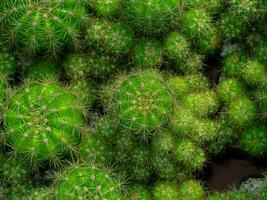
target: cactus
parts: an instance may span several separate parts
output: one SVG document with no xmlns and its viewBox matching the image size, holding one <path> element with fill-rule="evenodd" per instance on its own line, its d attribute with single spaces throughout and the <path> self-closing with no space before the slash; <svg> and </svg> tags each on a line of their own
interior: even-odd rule
<svg viewBox="0 0 267 200">
<path fill-rule="evenodd" d="M 261 63 L 265 65 L 267 64 L 267 57 L 266 59 L 267 51 L 267 41 L 265 40 L 261 40 L 257 45 L 253 47 L 253 56 Z"/>
<path fill-rule="evenodd" d="M 172 76 L 168 81 L 168 87 L 169 87 L 172 94 L 178 102 L 182 97 L 188 96 L 187 95 L 191 92 L 190 88 L 190 85 L 186 79 L 184 77 L 180 76 Z"/>
<path fill-rule="evenodd" d="M 55 176 L 55 187 L 54 185 L 56 191 L 55 200 L 59 200 L 68 199 L 72 200 L 79 199 L 98 199 L 102 200 L 106 199 L 113 200 L 123 200 L 124 198 L 122 191 L 122 182 L 116 179 L 108 169 L 98 167 L 93 165 L 91 166 L 78 165 L 74 165 L 67 168 L 62 172 L 56 172 L 54 176 Z"/>
<path fill-rule="evenodd" d="M 103 142 L 99 140 L 93 135 L 89 133 L 88 135 L 83 138 L 82 142 L 81 142 L 79 150 L 80 150 L 80 155 L 81 159 L 87 162 L 92 163 L 109 164 L 111 161 L 111 153 L 107 145 Z"/>
<path fill-rule="evenodd" d="M 110 117 L 111 116 L 102 116 L 98 121 L 96 125 L 96 133 L 98 138 L 103 140 L 109 143 L 113 143 L 117 137 L 118 133 L 118 128 L 114 123 Z"/>
<path fill-rule="evenodd" d="M 87 7 L 85 2 L 72 0 L 68 2 L 51 0 L 47 1 L 35 1 L 31 0 L 27 1 L 22 0 L 14 1 L 5 0 L 1 8 L 2 18 L 1 22 L 5 28 L 4 35 L 10 43 L 19 45 L 25 54 L 29 54 L 32 55 L 38 53 L 46 55 L 52 55 L 56 58 L 64 48 L 74 48 L 78 49 L 80 45 L 79 39 L 81 30 L 85 28 L 87 16 Z"/>
<path fill-rule="evenodd" d="M 36 80 L 52 80 L 50 79 L 58 80 L 60 76 L 60 67 L 54 62 L 48 59 L 42 59 L 36 62 L 26 70 L 25 75 L 27 79 Z"/>
<path fill-rule="evenodd" d="M 0 73 L 0 113 L 1 111 L 1 114 L 4 109 L 6 103 L 7 91 L 9 85 L 8 82 L 8 76 L 6 74 Z"/>
<path fill-rule="evenodd" d="M 242 66 L 246 59 L 246 56 L 244 52 L 239 51 L 235 51 L 225 57 L 223 61 L 223 71 L 227 77 L 228 76 L 235 77 L 240 76 L 241 72 L 243 66 Z"/>
<path fill-rule="evenodd" d="M 16 62 L 14 56 L 7 50 L 9 49 L 3 48 L 0 52 L 0 73 L 11 74 L 13 74 L 16 70 L 17 69 Z"/>
<path fill-rule="evenodd" d="M 174 159 L 182 164 L 186 171 L 186 172 L 191 173 L 195 172 L 196 170 L 200 170 L 204 167 L 206 159 L 205 153 L 204 150 L 198 147 L 188 140 L 184 139 L 183 139 L 178 142 L 177 143 L 173 151 Z"/>
<path fill-rule="evenodd" d="M 115 54 L 123 54 L 127 53 L 130 49 L 132 47 L 133 43 L 134 34 L 131 28 L 126 24 L 125 24 L 118 22 L 110 22 L 106 20 L 100 19 L 92 19 L 86 33 L 86 39 L 87 43 L 95 47 L 100 50 Z"/>
<path fill-rule="evenodd" d="M 104 0 L 91 0 L 89 3 L 92 8 L 96 13 L 98 16 L 103 17 L 109 17 L 107 18 L 115 17 L 119 14 L 121 7 L 122 0 L 112 0 L 108 1 Z"/>
<path fill-rule="evenodd" d="M 187 58 L 182 62 L 178 64 L 176 64 L 175 68 L 187 75 L 188 74 L 196 74 L 203 69 L 203 64 L 204 66 L 203 59 L 204 57 L 201 55 L 195 52 L 190 52 Z"/>
<path fill-rule="evenodd" d="M 185 108 L 189 109 L 196 117 L 206 117 L 210 115 L 215 113 L 217 110 L 219 105 L 218 100 L 216 94 L 212 91 L 206 91 L 208 92 L 198 93 L 192 93 L 187 96 L 183 101 L 182 99 L 181 105 Z"/>
<path fill-rule="evenodd" d="M 262 64 L 256 61 L 252 60 L 248 60 L 248 61 L 244 63 L 241 73 L 241 74 L 243 78 L 248 84 L 256 86 L 261 85 L 267 82 L 266 76 L 267 72 L 265 70 L 265 66 Z"/>
<path fill-rule="evenodd" d="M 75 151 L 75 146 L 79 143 L 81 132 L 84 122 L 84 107 L 77 103 L 74 95 L 58 85 L 56 82 L 47 82 L 32 82 L 15 91 L 9 101 L 5 115 L 4 122 L 4 127 L 6 142 L 12 148 L 14 152 L 24 159 L 31 162 L 33 166 L 45 164 L 48 160 L 50 164 L 54 165 L 59 164 L 60 160 L 69 154 L 73 155 Z"/>
<path fill-rule="evenodd" d="M 256 91 L 255 98 L 259 105 L 260 111 L 261 109 L 262 114 L 261 114 L 263 118 L 267 118 L 267 85 L 265 85 L 261 87 L 257 90 L 259 91 Z"/>
<path fill-rule="evenodd" d="M 139 184 L 135 184 L 130 186 L 130 193 L 129 200 L 152 200 L 152 196 L 148 188 L 144 185 Z"/>
<path fill-rule="evenodd" d="M 156 67 L 154 68 L 160 67 L 163 61 L 163 55 L 160 44 L 156 41 L 152 40 L 144 39 L 140 41 L 139 41 L 134 48 L 132 54 L 132 60 L 135 65 L 141 68 L 149 68 Z"/>
<path fill-rule="evenodd" d="M 245 96 L 246 91 L 244 85 L 238 80 L 234 78 L 228 78 L 230 79 L 226 79 L 219 83 L 217 90 L 218 96 L 220 100 L 224 103 L 229 105 L 232 102 L 236 99 L 240 97 Z"/>
<path fill-rule="evenodd" d="M 161 181 L 163 182 L 157 182 L 154 186 L 153 191 L 152 189 L 153 199 L 156 200 L 171 200 L 178 199 L 179 197 L 178 189 L 176 185 L 177 184 L 175 184 L 171 182 L 165 181 Z"/>
<path fill-rule="evenodd" d="M 187 75 L 184 77 L 188 82 L 191 89 L 191 92 L 196 92 L 205 91 L 210 88 L 208 79 L 202 74 L 200 73 L 195 73 L 193 74 Z"/>
<path fill-rule="evenodd" d="M 116 162 L 120 164 L 126 164 L 130 161 L 132 153 L 134 148 L 134 144 L 135 144 L 130 134 L 126 133 L 122 133 L 124 134 L 120 134 L 120 136 L 116 138 L 115 142 L 114 157 Z"/>
<path fill-rule="evenodd" d="M 242 135 L 241 133 L 240 144 L 242 149 L 252 156 L 262 156 L 266 154 L 267 152 L 267 139 L 266 137 L 267 133 L 267 129 L 264 125 L 260 124 L 258 124 L 243 131 Z"/>
<path fill-rule="evenodd" d="M 104 93 L 108 93 L 109 99 L 106 105 L 107 109 L 112 115 L 113 118 L 128 131 L 133 131 L 138 134 L 145 138 L 150 135 L 161 129 L 169 120 L 169 116 L 172 111 L 173 103 L 173 99 L 169 90 L 163 81 L 161 75 L 156 71 L 148 70 L 146 71 L 135 72 L 125 76 L 120 76 L 113 84 L 108 87 L 104 88 Z"/>
<path fill-rule="evenodd" d="M 157 134 L 152 140 L 152 146 L 155 150 L 165 152 L 171 152 L 174 147 L 175 143 L 175 139 L 171 132 L 164 132 L 160 134 Z"/>
<path fill-rule="evenodd" d="M 166 32 L 171 28 L 172 24 L 176 21 L 177 17 L 177 13 L 179 13 L 180 7 L 180 0 L 167 0 L 163 1 L 157 0 L 138 0 L 134 1 L 128 0 L 124 0 L 122 9 L 129 23 L 139 31 L 150 35 L 154 34 L 158 34 Z"/>
<path fill-rule="evenodd" d="M 179 194 L 179 200 L 203 200 L 205 196 L 205 192 L 203 187 L 200 182 L 199 182 L 195 180 L 188 180 L 180 185 L 178 190 Z"/>
<path fill-rule="evenodd" d="M 227 112 L 228 119 L 231 124 L 234 125 L 241 127 L 247 126 L 253 123 L 256 118 L 257 110 L 256 112 L 256 107 L 252 101 L 245 97 L 240 97 L 231 103 L 229 108 Z"/>
</svg>

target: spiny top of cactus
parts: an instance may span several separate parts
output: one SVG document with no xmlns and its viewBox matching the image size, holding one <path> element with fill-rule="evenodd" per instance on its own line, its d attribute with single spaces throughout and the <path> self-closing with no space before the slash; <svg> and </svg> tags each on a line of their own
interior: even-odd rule
<svg viewBox="0 0 267 200">
<path fill-rule="evenodd" d="M 13 74 L 16 70 L 17 66 L 16 68 L 16 62 L 14 56 L 5 48 L 0 51 L 0 73 Z"/>
<path fill-rule="evenodd" d="M 4 124 L 5 134 L 8 145 L 12 147 L 13 151 L 21 156 L 25 159 L 30 161 L 34 164 L 41 164 L 46 161 L 48 161 L 52 164 L 58 164 L 61 158 L 71 153 L 75 152 L 75 146 L 79 143 L 81 131 L 84 121 L 84 114 L 83 107 L 77 103 L 75 96 L 54 82 L 33 82 L 28 84 L 27 84 L 22 88 L 14 92 L 8 104 L 6 113 L 5 114 Z"/>
<path fill-rule="evenodd" d="M 139 184 L 135 184 L 130 186 L 130 194 L 129 198 L 131 198 L 128 200 L 152 200 L 152 196 L 148 188 L 144 185 Z"/>
<path fill-rule="evenodd" d="M 122 194 L 122 182 L 117 179 L 113 177 L 109 170 L 92 165 L 93 166 L 79 165 L 75 165 L 68 168 L 62 172 L 55 173 L 55 186 L 56 194 L 55 199 L 58 200 L 68 199 L 72 200 L 79 199 L 89 199 L 110 200 L 122 200 L 125 198 Z"/>
<path fill-rule="evenodd" d="M 166 181 L 164 181 L 156 183 L 154 187 L 152 192 L 154 200 L 170 200 L 179 199 L 179 194 L 178 189 L 175 183 L 170 182 Z"/>
<path fill-rule="evenodd" d="M 85 1 L 67 0 L 69 1 L 51 0 L 46 1 L 42 0 L 38 1 L 30 0 L 22 0 L 14 1 L 4 0 L 0 8 L 2 13 L 2 22 L 5 28 L 4 37 L 6 37 L 8 41 L 14 44 L 19 44 L 19 45 L 25 54 L 31 54 L 42 53 L 46 55 L 50 55 L 57 56 L 65 47 L 78 48 L 79 44 L 80 31 L 85 27 L 87 15 L 87 7 Z"/>
<path fill-rule="evenodd" d="M 103 17 L 115 17 L 119 14 L 121 7 L 122 0 L 90 0 L 89 5 L 90 3 L 90 7 L 91 6 L 98 16 Z"/>
<path fill-rule="evenodd" d="M 244 52 L 240 51 L 235 51 L 225 57 L 223 61 L 223 71 L 227 76 L 231 76 L 235 77 L 240 75 L 242 68 L 242 62 L 243 64 L 246 60 L 246 54 Z"/>
<path fill-rule="evenodd" d="M 248 84 L 256 86 L 261 85 L 265 83 L 267 83 L 267 77 L 266 79 L 267 71 L 265 70 L 265 66 L 257 61 L 253 60 L 249 60 L 243 64 L 243 67 L 241 71 L 241 74 L 243 78 Z"/>
<path fill-rule="evenodd" d="M 153 34 L 160 33 L 168 31 L 172 24 L 176 21 L 177 17 L 180 7 L 180 0 L 137 0 L 134 1 L 130 0 L 124 0 L 122 9 L 127 19 L 132 26 L 136 28 L 140 31 L 146 34 Z"/>
<path fill-rule="evenodd" d="M 167 87 L 158 73 L 153 70 L 151 74 L 147 71 L 144 71 L 140 73 L 134 73 L 128 76 L 122 80 L 116 90 L 112 96 L 110 108 L 112 109 L 113 116 L 116 117 L 120 124 L 124 126 L 127 130 L 133 131 L 146 135 L 162 128 L 168 122 L 170 113 L 172 112 L 173 103 L 172 96 L 169 91 Z"/>
</svg>

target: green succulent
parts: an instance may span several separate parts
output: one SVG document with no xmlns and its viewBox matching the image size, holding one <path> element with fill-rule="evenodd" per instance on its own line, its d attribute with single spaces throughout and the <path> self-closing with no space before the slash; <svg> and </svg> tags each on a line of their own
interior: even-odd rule
<svg viewBox="0 0 267 200">
<path fill-rule="evenodd" d="M 121 7 L 122 1 L 120 0 L 112 0 L 108 1 L 104 0 L 90 0 L 89 2 L 90 6 L 91 6 L 98 16 L 103 17 L 109 17 L 107 18 L 115 17 L 119 14 Z"/>
<path fill-rule="evenodd" d="M 152 191 L 153 196 L 153 200 L 171 200 L 178 199 L 179 195 L 177 186 L 174 183 L 166 181 L 160 181 L 162 182 L 157 182 L 154 186 L 153 190 Z"/>
<path fill-rule="evenodd" d="M 130 193 L 129 200 L 152 200 L 152 195 L 149 190 L 147 186 L 139 184 L 135 184 L 130 186 Z"/>
<path fill-rule="evenodd" d="M 180 185 L 178 190 L 179 196 L 178 200 L 203 200 L 205 196 L 205 192 L 203 187 L 199 181 L 193 180 L 189 180 L 184 182 Z"/>
</svg>

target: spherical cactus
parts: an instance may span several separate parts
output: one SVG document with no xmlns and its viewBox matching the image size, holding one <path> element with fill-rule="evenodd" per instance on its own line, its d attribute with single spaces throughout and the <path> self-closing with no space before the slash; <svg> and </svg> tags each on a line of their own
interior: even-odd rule
<svg viewBox="0 0 267 200">
<path fill-rule="evenodd" d="M 197 92 L 204 91 L 208 90 L 210 86 L 208 85 L 210 85 L 208 80 L 203 74 L 199 73 L 195 73 L 193 74 L 187 75 L 184 77 L 188 82 L 192 91 L 193 92 Z"/>
<path fill-rule="evenodd" d="M 128 131 L 133 131 L 138 134 L 146 138 L 146 136 L 150 135 L 162 128 L 169 120 L 170 113 L 172 112 L 173 103 L 173 99 L 171 94 L 169 90 L 163 81 L 161 75 L 156 71 L 148 70 L 146 71 L 136 72 L 131 74 L 124 77 L 120 76 L 114 84 L 109 87 L 105 88 L 110 95 L 107 109 L 117 121 L 121 125 Z"/>
<path fill-rule="evenodd" d="M 170 182 L 166 181 L 164 181 L 156 183 L 152 191 L 153 197 L 154 200 L 170 200 L 179 199 L 179 196 L 178 189 L 175 183 Z"/>
<path fill-rule="evenodd" d="M 86 33 L 86 40 L 90 45 L 94 46 L 99 49 L 104 51 L 116 54 L 123 54 L 127 53 L 130 49 L 132 47 L 133 43 L 134 34 L 132 30 L 128 25 L 117 22 L 112 22 L 106 21 L 102 19 L 92 19 Z"/>
<path fill-rule="evenodd" d="M 205 153 L 204 150 L 198 147 L 188 140 L 184 139 L 178 141 L 173 151 L 174 159 L 182 164 L 186 171 L 186 172 L 191 173 L 195 172 L 196 170 L 200 170 L 204 167 L 206 159 Z"/>
<path fill-rule="evenodd" d="M 180 76 L 172 76 L 168 81 L 168 87 L 169 87 L 172 94 L 175 98 L 177 101 L 186 96 L 191 92 L 190 85 L 186 79 L 184 77 Z"/>
<path fill-rule="evenodd" d="M 257 112 L 256 107 L 252 101 L 245 97 L 240 97 L 231 103 L 229 108 L 227 112 L 229 122 L 234 125 L 241 127 L 250 125 L 251 124 L 252 124 L 256 117 Z"/>
<path fill-rule="evenodd" d="M 134 48 L 132 54 L 132 60 L 135 65 L 142 68 L 149 68 L 156 67 L 154 68 L 160 67 L 163 61 L 163 55 L 160 44 L 156 41 L 152 40 L 144 39 L 140 41 L 139 41 Z"/>
<path fill-rule="evenodd" d="M 121 7 L 122 0 L 112 0 L 108 1 L 104 0 L 91 0 L 89 3 L 98 16 L 103 17 L 107 17 L 109 18 L 117 16 L 119 14 Z"/>
<path fill-rule="evenodd" d="M 152 195 L 147 187 L 143 185 L 137 184 L 135 184 L 130 186 L 130 193 L 129 200 L 152 200 Z"/>
<path fill-rule="evenodd" d="M 199 53 L 191 52 L 190 52 L 188 56 L 183 62 L 176 64 L 176 69 L 184 73 L 185 74 L 195 74 L 203 69 L 203 64 L 204 66 L 203 59 L 204 59 L 203 55 L 197 54 Z"/>
<path fill-rule="evenodd" d="M 75 147 L 79 142 L 82 128 L 84 124 L 84 111 L 82 106 L 77 103 L 75 95 L 74 95 L 58 85 L 56 82 L 32 82 L 25 85 L 20 89 L 14 92 L 9 101 L 5 115 L 4 122 L 4 130 L 7 144 L 12 148 L 14 152 L 21 156 L 24 160 L 31 161 L 33 165 L 43 164 L 48 161 L 52 164 L 58 164 L 62 158 L 75 152 Z"/>
<path fill-rule="evenodd" d="M 217 90 L 218 96 L 221 101 L 226 104 L 229 104 L 234 101 L 234 100 L 243 96 L 245 96 L 245 92 L 246 92 L 244 85 L 238 80 L 234 78 L 228 78 L 230 79 L 226 79 L 219 83 Z"/>
<path fill-rule="evenodd" d="M 253 46 L 253 56 L 259 61 L 263 64 L 266 65 L 267 63 L 267 57 L 266 59 L 267 51 L 267 42 L 266 40 L 262 40 L 255 46 Z"/>
<path fill-rule="evenodd" d="M 225 57 L 223 61 L 223 72 L 224 72 L 226 76 L 236 77 L 240 76 L 243 66 L 242 66 L 246 59 L 246 57 L 245 53 L 238 51 L 234 52 L 233 52 Z"/>
<path fill-rule="evenodd" d="M 3 178 L 4 181 L 12 185 L 23 184 L 28 178 L 30 170 L 23 161 L 19 161 L 13 158 L 4 158 L 0 167 L 0 173 Z"/>
<path fill-rule="evenodd" d="M 122 194 L 122 183 L 118 180 L 111 174 L 109 170 L 95 166 L 90 166 L 77 165 L 66 168 L 63 172 L 55 173 L 55 186 L 56 194 L 55 199 L 58 200 L 68 199 L 72 200 L 79 199 L 98 199 L 102 200 L 106 199 L 113 200 L 123 200 L 124 198 Z"/>
<path fill-rule="evenodd" d="M 257 47 L 257 45 L 261 44 L 263 40 L 263 38 L 261 34 L 257 32 L 253 32 L 249 34 L 246 38 L 246 47 L 250 49 L 255 50 Z"/>
<path fill-rule="evenodd" d="M 259 105 L 259 107 L 262 113 L 262 117 L 265 118 L 267 118 L 267 85 L 260 87 L 256 93 L 255 97 Z"/>
<path fill-rule="evenodd" d="M 179 0 L 167 0 L 163 1 L 157 0 L 138 0 L 134 1 L 130 0 L 125 0 L 123 4 L 123 11 L 130 24 L 138 30 L 147 34 L 153 34 L 162 33 L 168 31 L 176 20 L 178 11 L 179 13 L 180 5 Z"/>
<path fill-rule="evenodd" d="M 188 95 L 181 103 L 181 104 L 184 108 L 188 109 L 197 117 L 206 117 L 210 115 L 215 113 L 217 110 L 219 105 L 218 101 L 217 96 L 213 91 L 206 91 L 208 92 L 198 93 L 193 93 Z"/>
<path fill-rule="evenodd" d="M 225 200 L 226 198 L 224 193 L 216 192 L 211 194 L 210 194 L 207 199 L 208 200 Z"/>
<path fill-rule="evenodd" d="M 205 196 L 205 192 L 203 187 L 200 182 L 199 182 L 195 180 L 190 180 L 185 182 L 180 185 L 178 190 L 179 194 L 179 198 L 177 199 L 186 200 L 203 200 Z"/>
<path fill-rule="evenodd" d="M 16 67 L 16 62 L 14 56 L 5 48 L 0 51 L 0 73 L 11 74 L 12 74 L 16 71 L 17 65 Z"/>
<path fill-rule="evenodd" d="M 162 133 L 161 133 L 155 136 L 152 140 L 152 147 L 158 151 L 166 152 L 170 152 L 173 148 L 175 144 L 175 139 L 173 135 L 171 134 L 173 133 L 168 132 L 164 132 Z"/>
<path fill-rule="evenodd" d="M 61 51 L 65 48 L 79 48 L 79 43 L 80 32 L 86 26 L 87 7 L 84 2 L 72 0 L 67 2 L 63 1 L 50 0 L 46 1 L 33 1 L 31 0 L 27 1 L 21 0 L 12 2 L 8 0 L 5 0 L 0 9 L 3 16 L 2 22 L 5 28 L 5 35 L 10 42 L 14 44 L 19 44 L 19 45 L 25 54 L 31 54 L 40 53 L 48 55 L 58 56 Z"/>
<path fill-rule="evenodd" d="M 81 159 L 87 162 L 92 163 L 109 164 L 111 161 L 112 156 L 109 147 L 104 142 L 99 140 L 96 136 L 89 133 L 83 138 L 79 148 L 80 155 Z"/>
<path fill-rule="evenodd" d="M 7 92 L 8 84 L 9 86 L 8 81 L 8 76 L 6 74 L 0 73 L 0 112 L 2 112 L 6 103 Z"/>
<path fill-rule="evenodd" d="M 28 196 L 22 199 L 23 200 L 48 200 L 53 199 L 54 194 L 54 190 L 53 192 L 50 188 L 46 188 L 42 187 L 44 188 L 35 188 L 31 191 L 30 192 Z"/>
<path fill-rule="evenodd" d="M 9 191 L 7 195 L 7 199 L 18 200 L 28 200 L 27 198 L 31 193 L 33 189 L 33 187 L 32 183 L 26 182 L 24 184 L 20 184 L 12 185 L 10 189 L 9 187 Z"/>
<path fill-rule="evenodd" d="M 111 116 L 102 116 L 98 121 L 96 125 L 96 134 L 98 138 L 103 140 L 109 143 L 111 143 L 115 142 L 116 139 L 118 134 L 118 127 L 114 123 L 110 117 Z"/>
<path fill-rule="evenodd" d="M 174 60 L 179 63 L 180 62 L 184 61 L 188 56 L 190 49 L 190 44 L 184 36 L 177 32 L 171 32 L 166 38 L 164 43 L 164 47 L 166 55 L 170 58 Z"/>
<path fill-rule="evenodd" d="M 114 157 L 116 163 L 123 164 L 128 163 L 131 159 L 131 155 L 133 151 L 134 147 L 134 142 L 130 134 L 126 133 L 123 133 L 123 134 L 116 138 L 115 142 Z"/>
<path fill-rule="evenodd" d="M 240 140 L 241 148 L 249 154 L 249 155 L 254 156 L 262 156 L 266 154 L 267 152 L 267 129 L 264 125 L 260 124 L 256 125 L 254 125 L 254 126 L 247 129 L 242 133 Z"/>
<path fill-rule="evenodd" d="M 267 72 L 265 70 L 265 66 L 262 64 L 256 61 L 252 60 L 248 60 L 248 61 L 244 63 L 241 73 L 241 74 L 243 78 L 248 84 L 256 86 L 263 84 L 267 82 L 266 76 Z"/>
<path fill-rule="evenodd" d="M 60 66 L 54 62 L 48 59 L 42 59 L 36 62 L 26 70 L 25 75 L 27 79 L 36 80 L 52 80 L 50 79 L 58 80 L 60 75 Z"/>
</svg>

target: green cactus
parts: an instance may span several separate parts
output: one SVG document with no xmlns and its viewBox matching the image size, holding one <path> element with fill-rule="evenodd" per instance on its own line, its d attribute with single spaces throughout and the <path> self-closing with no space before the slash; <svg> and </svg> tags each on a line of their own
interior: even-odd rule
<svg viewBox="0 0 267 200">
<path fill-rule="evenodd" d="M 241 133 L 240 144 L 242 149 L 252 156 L 262 156 L 266 154 L 267 152 L 267 129 L 264 125 L 260 124 L 257 124 L 243 131 L 242 135 Z"/>
<path fill-rule="evenodd" d="M 122 0 L 112 0 L 108 1 L 104 0 L 91 0 L 89 3 L 98 16 L 103 17 L 109 17 L 107 18 L 115 17 L 119 14 L 121 7 Z"/>
<path fill-rule="evenodd" d="M 109 147 L 102 141 L 101 141 L 94 135 L 90 133 L 86 133 L 88 134 L 83 138 L 79 148 L 80 154 L 81 159 L 87 162 L 92 163 L 108 164 L 111 162 L 112 156 Z"/>
<path fill-rule="evenodd" d="M 267 85 L 265 85 L 261 87 L 257 90 L 259 91 L 256 91 L 255 98 L 259 105 L 259 107 L 262 113 L 262 117 L 265 118 L 267 118 Z"/>
<path fill-rule="evenodd" d="M 171 200 L 178 199 L 179 195 L 177 186 L 174 183 L 166 181 L 160 181 L 162 182 L 157 182 L 154 186 L 153 190 L 152 191 L 153 196 L 153 200 Z"/>
<path fill-rule="evenodd" d="M 266 76 L 267 72 L 265 70 L 265 66 L 262 64 L 256 61 L 252 60 L 247 60 L 249 61 L 245 62 L 241 71 L 241 74 L 243 78 L 248 84 L 256 86 L 261 85 L 267 82 Z"/>
<path fill-rule="evenodd" d="M 236 77 L 240 76 L 243 65 L 246 59 L 246 54 L 244 52 L 240 51 L 235 51 L 225 57 L 223 61 L 223 71 L 226 75 L 227 76 L 233 77 L 237 78 Z"/>
<path fill-rule="evenodd" d="M 123 1 L 123 7 L 122 9 L 129 23 L 139 31 L 143 32 L 146 34 L 157 34 L 167 32 L 175 21 L 180 10 L 180 0 L 167 0 L 163 1 L 159 0 L 138 0 L 134 1 L 128 0 Z"/>
<path fill-rule="evenodd" d="M 196 74 L 203 69 L 203 64 L 204 66 L 203 59 L 204 59 L 203 55 L 197 53 L 192 51 L 193 52 L 190 52 L 187 58 L 182 62 L 178 64 L 175 65 L 176 69 L 177 69 L 187 75 L 188 74 L 196 75 L 194 74 Z"/>
<path fill-rule="evenodd" d="M 66 2 L 53 0 L 44 1 L 22 0 L 15 1 L 3 0 L 1 8 L 1 13 L 3 13 L 1 22 L 5 28 L 4 35 L 10 43 L 19 45 L 24 53 L 32 55 L 32 54 L 41 53 L 48 56 L 49 55 L 58 56 L 64 48 L 74 48 L 78 49 L 80 45 L 79 39 L 81 30 L 85 28 L 87 16 L 87 6 L 85 1 L 80 1 L 70 0 Z"/>
<path fill-rule="evenodd" d="M 157 134 L 152 140 L 152 146 L 155 150 L 165 152 L 171 152 L 174 147 L 175 143 L 175 139 L 171 132 L 164 132 L 163 133 Z"/>
<path fill-rule="evenodd" d="M 266 59 L 267 51 L 267 42 L 266 40 L 262 40 L 255 46 L 253 46 L 253 56 L 259 61 L 263 64 L 266 65 L 267 63 L 267 57 Z"/>
<path fill-rule="evenodd" d="M 135 184 L 130 186 L 130 193 L 129 200 L 152 200 L 152 196 L 148 188 L 144 185 L 139 184 Z"/>
<path fill-rule="evenodd" d="M 209 89 L 210 88 L 209 84 L 210 85 L 208 80 L 203 74 L 199 73 L 193 73 L 195 74 L 186 75 L 185 78 L 188 82 L 191 89 L 191 92 L 196 92 L 205 91 Z"/>
<path fill-rule="evenodd" d="M 16 62 L 14 56 L 7 50 L 9 49 L 3 48 L 0 52 L 0 73 L 11 74 L 12 74 L 16 71 L 17 67 Z"/>
<path fill-rule="evenodd" d="M 113 176 L 109 170 L 95 166 L 74 165 L 67 168 L 62 172 L 55 173 L 55 187 L 54 185 L 56 191 L 55 200 L 61 200 L 66 199 L 70 200 L 83 199 L 96 199 L 103 200 L 107 199 L 112 200 L 123 200 L 124 198 L 122 191 L 122 182 L 118 180 Z"/>
<path fill-rule="evenodd" d="M 224 4 L 224 0 L 204 0 L 206 1 L 198 0 L 192 0 L 188 1 L 183 1 L 184 7 L 188 8 L 192 8 L 192 7 L 205 9 L 210 15 L 215 15 L 220 13 L 223 9 Z"/>
<path fill-rule="evenodd" d="M 169 87 L 172 94 L 178 102 L 181 98 L 186 96 L 191 92 L 190 85 L 186 79 L 184 77 L 180 76 L 174 76 L 170 78 L 169 77 L 168 83 L 168 87 Z"/>
<path fill-rule="evenodd" d="M 163 61 L 163 55 L 160 44 L 156 41 L 147 39 L 142 39 L 144 40 L 139 41 L 134 48 L 132 54 L 132 60 L 135 65 L 141 68 L 150 68 L 154 67 L 156 68 L 160 67 Z"/>
<path fill-rule="evenodd" d="M 256 118 L 257 110 L 256 112 L 256 107 L 252 101 L 245 97 L 240 97 L 231 103 L 229 108 L 227 112 L 228 119 L 231 124 L 241 127 L 247 126 L 253 123 Z"/>
<path fill-rule="evenodd" d="M 28 79 L 33 80 L 52 80 L 50 79 L 58 80 L 60 76 L 60 69 L 59 65 L 52 61 L 48 59 L 42 59 L 36 62 L 28 68 L 27 69 L 25 73 L 25 77 Z"/>
<path fill-rule="evenodd" d="M 65 89 L 61 87 L 55 82 L 31 82 L 14 92 L 9 101 L 5 115 L 4 122 L 4 127 L 6 142 L 19 156 L 35 165 L 43 164 L 48 161 L 53 165 L 58 164 L 62 158 L 69 154 L 73 154 L 75 151 L 75 147 L 79 142 L 82 129 L 84 125 L 84 110 L 82 106 L 76 102 L 76 97 Z"/>
<path fill-rule="evenodd" d="M 205 193 L 204 189 L 202 185 L 199 181 L 193 180 L 188 180 L 180 185 L 178 190 L 179 196 L 178 200 L 204 200 L 205 194 Z"/>
<path fill-rule="evenodd" d="M 118 134 L 118 127 L 114 123 L 111 118 L 111 117 L 106 115 L 106 116 L 101 117 L 98 121 L 96 125 L 96 130 L 97 136 L 98 138 L 103 140 L 109 143 L 111 143 L 115 142 L 116 139 Z"/>
<path fill-rule="evenodd" d="M 110 53 L 119 54 L 123 54 L 127 53 L 130 49 L 132 47 L 133 43 L 134 34 L 131 28 L 126 24 L 125 24 L 118 22 L 111 22 L 106 20 L 100 19 L 92 19 L 86 33 L 86 39 L 87 43 L 91 45 L 96 47 L 96 48 Z"/>
<path fill-rule="evenodd" d="M 234 78 L 228 78 L 219 83 L 217 90 L 218 96 L 220 100 L 224 103 L 229 105 L 232 102 L 236 99 L 240 97 L 245 96 L 246 92 L 244 85 L 238 80 Z"/>
<path fill-rule="evenodd" d="M 178 32 L 170 32 L 166 37 L 164 43 L 165 54 L 170 58 L 174 60 L 179 63 L 180 62 L 184 61 L 188 56 L 190 51 L 190 44 L 185 37 Z"/>
<path fill-rule="evenodd" d="M 169 116 L 172 111 L 173 104 L 173 100 L 172 96 L 167 87 L 163 81 L 161 75 L 156 71 L 149 70 L 145 71 L 135 72 L 125 76 L 120 76 L 115 83 L 105 88 L 104 93 L 108 93 L 109 99 L 106 105 L 108 110 L 120 125 L 122 125 L 125 129 L 129 131 L 133 131 L 138 134 L 145 138 L 150 135 L 161 129 L 169 120 Z"/>
<path fill-rule="evenodd" d="M 207 92 L 199 93 L 192 93 L 187 96 L 184 100 L 182 100 L 181 104 L 184 108 L 188 109 L 197 117 L 207 117 L 212 114 L 214 114 L 217 110 L 219 105 L 217 95 L 212 91 L 205 91 Z"/>
<path fill-rule="evenodd" d="M 8 80 L 8 76 L 6 74 L 0 73 L 0 110 L 1 116 L 4 109 L 7 102 L 6 103 L 7 92 L 9 85 Z"/>
<path fill-rule="evenodd" d="M 176 143 L 176 145 L 173 151 L 174 159 L 180 163 L 182 164 L 186 171 L 186 172 L 191 173 L 195 172 L 196 170 L 200 170 L 204 167 L 206 160 L 206 158 L 204 150 L 195 145 L 191 142 L 189 140 L 183 139 Z"/>
<path fill-rule="evenodd" d="M 134 147 L 134 142 L 130 134 L 126 133 L 121 133 L 119 137 L 116 138 L 115 145 L 114 154 L 114 158 L 116 162 L 122 164 L 126 164 L 129 162 L 130 162 L 131 157 Z"/>
</svg>

